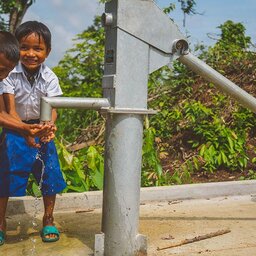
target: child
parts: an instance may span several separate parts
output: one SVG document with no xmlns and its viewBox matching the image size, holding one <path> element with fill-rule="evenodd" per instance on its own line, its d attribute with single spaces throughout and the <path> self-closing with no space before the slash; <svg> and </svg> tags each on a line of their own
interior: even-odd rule
<svg viewBox="0 0 256 256">
<path fill-rule="evenodd" d="M 2 80 L 6 78 L 11 70 L 15 67 L 19 60 L 19 45 L 16 39 L 10 32 L 0 31 L 0 126 L 20 132 L 24 136 L 37 136 L 44 135 L 41 131 L 46 130 L 40 125 L 36 124 L 32 125 L 26 124 L 15 119 L 7 113 L 3 97 L 3 87 Z M 4 217 L 6 209 L 6 202 L 7 204 L 6 198 L 0 198 L 0 246 L 4 243 L 5 236 L 4 231 L 6 228 L 5 218 Z M 2 178 L 2 174 L 0 170 L 0 179 Z"/>
<path fill-rule="evenodd" d="M 44 205 L 43 228 L 41 232 L 43 242 L 53 242 L 59 240 L 59 232 L 54 225 L 53 213 L 56 196 L 56 194 L 61 192 L 66 186 L 59 165 L 56 149 L 53 141 L 46 143 L 41 143 L 41 149 L 30 148 L 26 144 L 25 139 L 18 134 L 9 130 L 4 131 L 5 139 L 0 152 L 0 209 L 4 209 L 2 216 L 4 219 L 8 197 L 19 196 L 24 196 L 27 184 L 29 174 L 33 173 L 39 185 L 42 192 Z M 20 50 L 20 62 L 4 81 L 4 97 L 8 112 L 16 118 L 22 120 L 27 123 L 39 123 L 40 111 L 40 97 L 45 96 L 51 97 L 62 95 L 57 76 L 43 63 L 51 51 L 51 34 L 48 28 L 42 23 L 35 21 L 29 21 L 20 25 L 15 32 L 15 36 L 19 42 Z M 52 111 L 52 122 L 56 121 L 57 115 L 56 110 Z M 49 137 L 53 139 L 53 132 Z M 4 173 L 1 177 L 1 172 Z M 7 228 L 4 225 L 3 229 Z"/>
<path fill-rule="evenodd" d="M 3 85 L 1 81 L 6 78 L 9 73 L 15 66 L 19 60 L 19 47 L 18 42 L 14 36 L 10 33 L 5 31 L 0 31 L 0 126 L 3 127 L 15 130 L 27 136 L 32 136 L 39 135 L 42 125 L 29 125 L 18 121 L 11 116 L 7 114 L 3 97 Z"/>
</svg>

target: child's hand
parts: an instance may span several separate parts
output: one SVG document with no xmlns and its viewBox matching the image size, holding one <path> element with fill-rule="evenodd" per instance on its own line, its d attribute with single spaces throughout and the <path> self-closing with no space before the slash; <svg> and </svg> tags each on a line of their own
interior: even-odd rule
<svg viewBox="0 0 256 256">
<path fill-rule="evenodd" d="M 35 142 L 35 138 L 34 138 L 30 136 L 25 136 L 26 141 L 28 145 L 28 146 L 36 148 L 40 148 L 41 146 L 41 145 Z"/>
<path fill-rule="evenodd" d="M 51 131 L 51 127 L 50 125 L 34 124 L 28 125 L 30 124 L 26 124 L 25 127 L 25 135 L 33 137 L 40 137 L 45 136 Z"/>
<path fill-rule="evenodd" d="M 55 134 L 53 133 L 48 133 L 48 135 L 46 136 L 44 136 L 40 138 L 40 141 L 45 143 L 49 142 L 55 138 Z"/>
<path fill-rule="evenodd" d="M 55 137 L 55 133 L 57 130 L 57 128 L 55 124 L 51 121 L 50 122 L 46 122 L 42 124 L 45 125 L 48 127 L 49 127 L 48 132 L 42 136 L 40 137 L 40 141 L 45 143 L 50 141 L 54 139 Z"/>
<path fill-rule="evenodd" d="M 54 122 L 52 121 L 48 122 L 45 124 L 48 125 L 52 128 L 50 128 L 52 133 L 55 133 L 57 130 L 57 128 Z"/>
</svg>

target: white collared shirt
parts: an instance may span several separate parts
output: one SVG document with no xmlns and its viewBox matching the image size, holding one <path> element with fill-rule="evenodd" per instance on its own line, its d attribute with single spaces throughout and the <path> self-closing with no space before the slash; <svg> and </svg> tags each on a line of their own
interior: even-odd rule
<svg viewBox="0 0 256 256">
<path fill-rule="evenodd" d="M 3 85 L 0 81 L 0 95 L 4 94 L 3 93 Z"/>
<path fill-rule="evenodd" d="M 40 100 L 42 96 L 51 97 L 58 96 L 62 95 L 62 91 L 60 87 L 58 78 L 57 77 L 50 68 L 43 64 L 41 66 L 38 74 L 34 83 L 32 87 L 27 79 L 21 64 L 20 62 L 10 73 L 9 76 L 0 83 L 0 88 L 3 83 L 3 93 L 15 94 L 16 112 L 20 115 L 21 120 L 40 119 Z"/>
</svg>

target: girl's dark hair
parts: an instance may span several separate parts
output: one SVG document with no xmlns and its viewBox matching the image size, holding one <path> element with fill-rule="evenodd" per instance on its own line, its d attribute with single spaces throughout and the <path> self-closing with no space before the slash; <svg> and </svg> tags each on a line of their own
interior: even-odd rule
<svg viewBox="0 0 256 256">
<path fill-rule="evenodd" d="M 28 21 L 24 23 L 23 23 L 17 28 L 15 32 L 15 36 L 19 42 L 20 42 L 22 38 L 26 37 L 33 33 L 37 34 L 39 37 L 39 41 L 41 37 L 43 38 L 47 48 L 49 51 L 51 48 L 51 33 L 47 26 L 40 22 L 36 21 Z"/>
<path fill-rule="evenodd" d="M 8 60 L 14 63 L 17 63 L 19 60 L 19 44 L 16 38 L 9 32 L 4 31 L 0 31 L 0 53 L 3 53 Z"/>
</svg>

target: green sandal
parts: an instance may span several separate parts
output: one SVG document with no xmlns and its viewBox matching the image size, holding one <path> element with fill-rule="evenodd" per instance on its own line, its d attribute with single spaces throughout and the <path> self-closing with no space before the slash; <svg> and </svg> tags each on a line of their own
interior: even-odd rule
<svg viewBox="0 0 256 256">
<path fill-rule="evenodd" d="M 4 231 L 0 230 L 0 246 L 4 244 L 5 242 L 5 235 Z"/>
<path fill-rule="evenodd" d="M 59 240 L 60 234 L 58 230 L 55 226 L 45 226 L 41 231 L 41 235 L 43 243 L 44 242 L 55 242 Z M 49 234 L 53 234 L 57 236 L 55 238 L 47 237 L 45 236 L 51 235 Z"/>
</svg>

